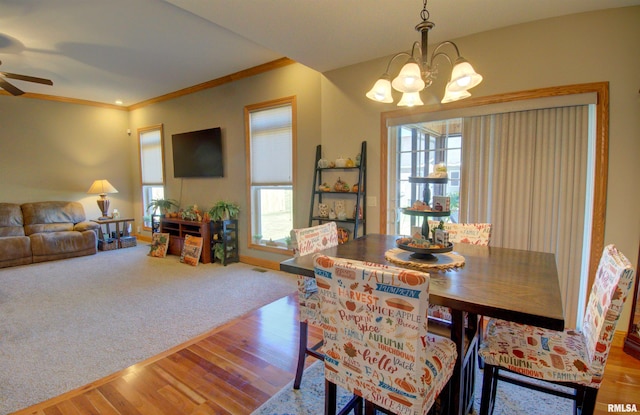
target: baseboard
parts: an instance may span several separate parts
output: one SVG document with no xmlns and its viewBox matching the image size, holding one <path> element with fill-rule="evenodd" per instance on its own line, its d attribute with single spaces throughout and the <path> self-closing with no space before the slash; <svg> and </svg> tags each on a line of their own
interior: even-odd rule
<svg viewBox="0 0 640 415">
<path fill-rule="evenodd" d="M 240 255 L 240 262 L 269 269 L 276 270 L 280 270 L 280 263 L 275 261 L 268 260 L 247 256 Z"/>
<path fill-rule="evenodd" d="M 624 344 L 624 341 L 626 337 L 627 333 L 626 331 L 620 331 L 616 330 L 613 336 L 612 345 L 618 347 L 622 348 Z"/>
</svg>

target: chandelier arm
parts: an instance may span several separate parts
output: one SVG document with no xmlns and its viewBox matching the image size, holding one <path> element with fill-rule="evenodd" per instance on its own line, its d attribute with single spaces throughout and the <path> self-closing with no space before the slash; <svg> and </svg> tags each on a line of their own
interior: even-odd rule
<svg viewBox="0 0 640 415">
<path fill-rule="evenodd" d="M 412 57 L 412 54 L 410 54 L 407 52 L 400 52 L 396 54 L 389 60 L 385 73 L 386 74 L 388 74 L 392 63 L 397 58 L 401 56 L 407 56 Z"/>
<path fill-rule="evenodd" d="M 438 56 L 445 56 L 449 62 L 453 65 L 452 59 L 444 52 L 440 52 L 440 49 L 448 45 L 452 46 L 455 50 L 456 54 L 456 59 L 460 57 L 459 49 L 455 43 L 451 41 L 443 41 L 435 47 L 430 58 L 429 63 L 430 67 L 433 63 L 434 59 Z"/>
</svg>

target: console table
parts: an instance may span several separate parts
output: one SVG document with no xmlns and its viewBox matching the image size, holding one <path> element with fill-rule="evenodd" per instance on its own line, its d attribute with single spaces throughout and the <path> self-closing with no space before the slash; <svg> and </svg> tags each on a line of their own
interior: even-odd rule
<svg viewBox="0 0 640 415">
<path fill-rule="evenodd" d="M 168 250 L 168 254 L 181 255 L 182 250 L 184 243 L 185 236 L 190 235 L 203 238 L 203 243 L 202 250 L 200 258 L 200 262 L 205 263 L 212 263 L 211 250 L 211 234 L 209 222 L 202 222 L 162 217 L 160 221 L 160 233 L 170 233 Z"/>
<path fill-rule="evenodd" d="M 134 246 L 136 245 L 136 237 L 130 235 L 129 224 L 134 222 L 134 218 L 113 218 L 111 219 L 96 219 L 92 221 L 100 225 L 98 232 L 98 239 L 104 243 L 107 244 L 115 240 L 115 248 L 122 248 Z M 110 227 L 111 223 L 115 225 L 115 232 L 112 234 Z M 106 229 L 106 239 L 103 230 L 102 225 L 105 225 Z M 122 229 L 119 228 L 122 223 Z"/>
</svg>

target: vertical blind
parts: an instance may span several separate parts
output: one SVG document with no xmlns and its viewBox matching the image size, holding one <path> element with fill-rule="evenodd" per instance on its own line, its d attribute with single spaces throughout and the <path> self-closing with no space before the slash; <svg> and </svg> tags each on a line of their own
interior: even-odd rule
<svg viewBox="0 0 640 415">
<path fill-rule="evenodd" d="M 492 222 L 491 245 L 494 246 L 555 253 L 567 327 L 578 320 L 582 255 L 585 224 L 585 205 L 589 138 L 588 125 L 589 106 L 575 106 L 506 113 L 465 118 L 463 129 L 463 153 L 460 207 L 460 222 Z"/>
</svg>

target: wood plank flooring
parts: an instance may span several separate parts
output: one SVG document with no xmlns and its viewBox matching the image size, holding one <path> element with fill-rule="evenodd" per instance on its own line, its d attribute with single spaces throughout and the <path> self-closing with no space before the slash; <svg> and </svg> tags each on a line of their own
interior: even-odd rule
<svg viewBox="0 0 640 415">
<path fill-rule="evenodd" d="M 15 413 L 15 415 L 136 415 L 157 414 L 194 415 L 217 414 L 249 414 L 279 390 L 293 378 L 297 353 L 298 326 L 297 321 L 297 302 L 294 294 L 259 309 L 160 355 L 78 389 Z M 600 415 L 609 414 L 607 403 L 635 403 L 640 410 L 640 362 L 623 353 L 620 345 L 615 345 L 610 354 L 603 383 L 599 393 L 596 414 Z M 321 334 L 319 330 L 310 328 L 311 341 L 319 341 Z"/>
</svg>

